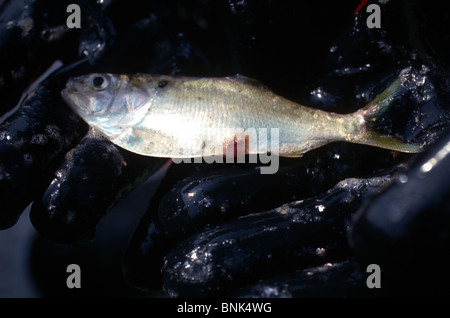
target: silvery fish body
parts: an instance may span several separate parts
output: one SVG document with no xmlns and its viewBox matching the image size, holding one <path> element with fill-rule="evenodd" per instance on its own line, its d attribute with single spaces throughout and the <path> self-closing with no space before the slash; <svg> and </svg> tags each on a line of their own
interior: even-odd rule
<svg viewBox="0 0 450 318">
<path fill-rule="evenodd" d="M 246 154 L 261 153 L 272 150 L 275 143 L 280 156 L 297 157 L 312 149 L 334 141 L 346 141 L 371 145 L 404 152 L 417 152 L 421 149 L 415 144 L 405 144 L 389 136 L 381 136 L 372 131 L 367 124 L 376 120 L 377 116 L 388 107 L 391 100 L 401 86 L 399 78 L 369 105 L 351 114 L 336 114 L 306 107 L 277 95 L 257 81 L 243 76 L 216 78 L 175 77 L 160 75 L 139 74 L 131 75 L 101 74 L 91 74 L 70 79 L 62 93 L 63 98 L 83 119 L 95 129 L 103 133 L 114 143 L 130 151 L 148 156 L 174 158 L 183 158 L 222 155 L 236 144 L 243 145 Z"/>
</svg>

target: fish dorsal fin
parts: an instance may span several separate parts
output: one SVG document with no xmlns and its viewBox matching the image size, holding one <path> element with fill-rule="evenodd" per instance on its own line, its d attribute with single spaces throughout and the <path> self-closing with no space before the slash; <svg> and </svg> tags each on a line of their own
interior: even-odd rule
<svg viewBox="0 0 450 318">
<path fill-rule="evenodd" d="M 246 85 L 258 87 L 259 88 L 268 90 L 269 88 L 261 82 L 259 80 L 249 77 L 240 74 L 236 74 L 236 75 L 228 77 L 226 77 L 230 80 L 238 82 Z"/>
</svg>

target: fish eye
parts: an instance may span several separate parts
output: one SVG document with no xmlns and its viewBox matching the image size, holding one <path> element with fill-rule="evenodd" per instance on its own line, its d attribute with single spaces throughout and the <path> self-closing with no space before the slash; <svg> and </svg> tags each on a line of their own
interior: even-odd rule
<svg viewBox="0 0 450 318">
<path fill-rule="evenodd" d="M 97 90 L 103 90 L 107 88 L 109 84 L 109 77 L 108 77 L 105 75 L 99 74 L 95 74 L 97 75 L 93 75 L 91 79 L 91 83 L 94 89 Z"/>
</svg>

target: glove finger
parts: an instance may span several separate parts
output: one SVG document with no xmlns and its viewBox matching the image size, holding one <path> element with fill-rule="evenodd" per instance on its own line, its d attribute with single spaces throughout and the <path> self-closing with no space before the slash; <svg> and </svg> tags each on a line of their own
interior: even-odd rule
<svg viewBox="0 0 450 318">
<path fill-rule="evenodd" d="M 207 224 L 212 224 L 246 214 L 274 208 L 284 203 L 316 195 L 332 187 L 342 179 L 353 176 L 362 176 L 387 166 L 388 161 L 384 162 L 378 157 L 364 153 L 357 157 L 356 153 L 348 149 L 348 145 L 344 147 L 333 145 L 305 155 L 301 160 L 281 158 L 279 170 L 274 174 L 261 174 L 259 169 L 249 168 L 238 168 L 244 165 L 231 166 L 226 164 L 217 165 L 224 168 L 212 168 L 208 167 L 175 184 L 160 200 L 156 222 L 156 226 L 167 239 L 175 242 L 180 240 Z"/>
<path fill-rule="evenodd" d="M 142 289 L 153 290 L 161 288 L 161 269 L 164 255 L 169 251 L 170 245 L 167 239 L 164 239 L 154 225 L 154 220 L 157 213 L 160 200 L 176 182 L 192 174 L 196 169 L 196 165 L 192 164 L 171 164 L 167 170 L 165 175 L 151 199 L 147 210 L 133 234 L 124 254 L 123 265 L 123 270 L 125 277 L 129 284 Z"/>
<path fill-rule="evenodd" d="M 447 256 L 443 251 L 448 251 L 450 246 L 449 234 L 450 226 L 450 163 L 449 150 L 450 135 L 446 134 L 441 138 L 425 153 L 416 162 L 409 170 L 403 173 L 388 187 L 365 206 L 353 219 L 350 233 L 351 243 L 360 262 L 365 266 L 369 264 L 378 264 L 382 270 L 383 276 L 384 288 L 391 288 L 396 294 L 416 296 L 448 295 L 448 289 L 444 287 L 450 282 L 450 276 L 445 270 L 428 271 L 433 264 L 442 264 L 446 262 Z M 437 287 L 436 281 L 440 282 Z"/>
<path fill-rule="evenodd" d="M 128 194 L 139 184 L 160 168 L 168 160 L 159 158 L 145 158 L 119 149 L 104 137 L 94 134 L 89 134 L 85 139 L 65 156 L 65 160 L 56 171 L 53 180 L 42 196 L 34 201 L 30 214 L 30 219 L 37 230 L 45 237 L 55 242 L 70 244 L 81 244 L 93 239 L 99 221 L 110 209 Z"/>
<path fill-rule="evenodd" d="M 388 153 L 380 151 L 379 156 L 366 153 L 360 154 L 351 150 L 355 145 L 342 145 L 330 145 L 306 155 L 300 160 L 281 160 L 280 172 L 273 175 L 261 175 L 256 167 L 239 168 L 246 165 L 235 165 L 225 164 L 205 165 L 173 164 L 169 169 L 155 196 L 153 196 L 146 214 L 135 231 L 127 248 L 124 260 L 125 275 L 132 285 L 150 289 L 158 288 L 163 257 L 174 245 L 208 224 L 213 224 L 243 215 L 273 208 L 283 203 L 319 194 L 346 177 L 367 174 L 392 164 L 392 160 L 387 160 Z"/>
<path fill-rule="evenodd" d="M 328 263 L 321 265 L 307 268 L 288 273 L 276 275 L 259 281 L 255 284 L 243 287 L 232 294 L 232 297 L 243 298 L 340 298 L 371 297 L 383 295 L 383 290 L 368 288 L 366 283 L 367 275 L 360 270 L 360 265 L 353 257 L 345 260 L 334 263 Z"/>
<path fill-rule="evenodd" d="M 286 204 L 270 211 L 244 216 L 231 222 L 221 224 L 191 236 L 177 245 L 166 255 L 162 270 L 163 288 L 171 297 L 181 297 L 185 296 L 196 297 L 228 295 L 236 288 L 253 282 L 262 277 L 295 269 L 307 267 L 335 261 L 352 254 L 346 238 L 346 228 L 351 216 L 360 206 L 363 198 L 366 198 L 387 181 L 389 176 L 366 179 L 346 179 L 326 193 L 313 198 Z"/>
<path fill-rule="evenodd" d="M 54 162 L 59 159 L 77 142 L 81 139 L 87 128 L 86 124 L 68 109 L 58 94 L 55 82 L 45 81 L 33 93 L 24 100 L 20 108 L 0 124 L 0 199 L 3 203 L 3 207 L 0 213 L 0 230 L 9 227 L 15 223 L 25 207 L 30 203 L 34 195 L 45 183 Z"/>
</svg>

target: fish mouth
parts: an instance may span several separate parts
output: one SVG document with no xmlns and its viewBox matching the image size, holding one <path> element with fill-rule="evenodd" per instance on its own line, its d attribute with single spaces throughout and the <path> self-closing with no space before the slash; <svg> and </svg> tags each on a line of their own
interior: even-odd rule
<svg viewBox="0 0 450 318">
<path fill-rule="evenodd" d="M 78 78 L 74 78 L 68 80 L 65 88 L 61 91 L 61 95 L 63 99 L 68 105 L 71 109 L 80 115 L 88 115 L 93 112 L 90 109 L 90 100 L 86 93 L 83 93 L 83 85 Z"/>
</svg>

